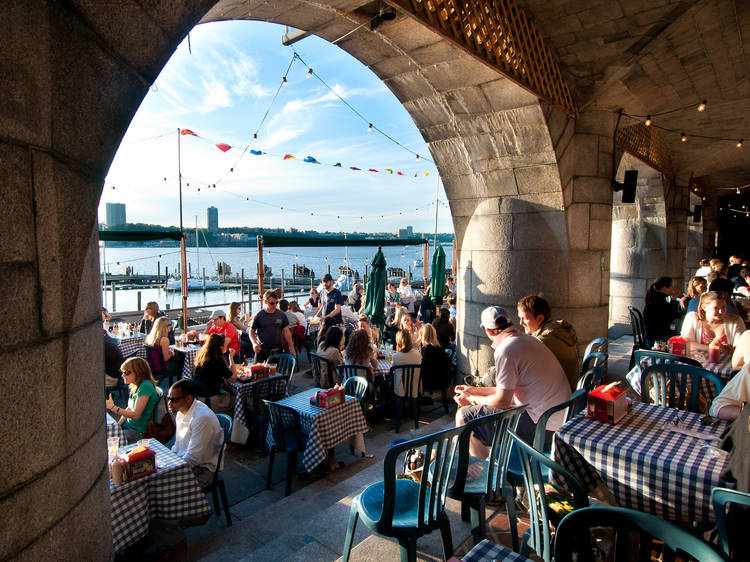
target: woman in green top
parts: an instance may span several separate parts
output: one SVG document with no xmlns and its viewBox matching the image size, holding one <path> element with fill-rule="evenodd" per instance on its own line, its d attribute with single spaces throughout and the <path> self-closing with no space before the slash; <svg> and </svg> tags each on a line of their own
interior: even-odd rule
<svg viewBox="0 0 750 562">
<path fill-rule="evenodd" d="M 111 394 L 106 399 L 106 409 L 120 416 L 119 423 L 123 428 L 124 435 L 128 443 L 132 443 L 144 437 L 149 422 L 152 418 L 159 397 L 156 389 L 157 383 L 153 377 L 150 367 L 145 359 L 138 357 L 132 357 L 124 362 L 121 366 L 122 377 L 125 383 L 129 385 L 130 393 L 127 409 L 120 408 L 114 404 Z"/>
</svg>

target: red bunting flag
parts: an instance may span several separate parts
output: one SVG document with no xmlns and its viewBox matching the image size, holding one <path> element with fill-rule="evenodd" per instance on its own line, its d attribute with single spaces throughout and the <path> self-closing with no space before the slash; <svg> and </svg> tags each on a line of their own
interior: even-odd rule
<svg viewBox="0 0 750 562">
<path fill-rule="evenodd" d="M 195 136 L 197 137 L 198 135 L 191 130 L 189 129 L 181 129 L 181 135 L 190 135 Z"/>
<path fill-rule="evenodd" d="M 216 143 L 215 146 L 220 150 L 223 152 L 226 152 L 232 148 L 232 146 L 222 143 Z"/>
<path fill-rule="evenodd" d="M 296 159 L 296 157 L 294 155 L 290 154 L 285 154 L 283 158 L 283 160 L 292 159 Z"/>
<path fill-rule="evenodd" d="M 369 170 L 368 168 L 368 171 L 373 172 L 378 172 L 378 170 L 370 168 Z"/>
<path fill-rule="evenodd" d="M 397 175 L 404 175 L 403 172 L 399 171 L 398 170 Z"/>
</svg>

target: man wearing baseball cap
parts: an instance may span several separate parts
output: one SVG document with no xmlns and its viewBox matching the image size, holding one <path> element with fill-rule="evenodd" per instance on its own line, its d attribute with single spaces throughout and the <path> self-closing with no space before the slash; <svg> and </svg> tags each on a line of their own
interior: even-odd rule
<svg viewBox="0 0 750 562">
<path fill-rule="evenodd" d="M 326 274 L 321 278 L 326 291 L 321 294 L 321 306 L 317 314 L 321 319 L 330 318 L 334 321 L 334 324 L 342 324 L 343 320 L 341 314 L 341 307 L 346 301 L 341 292 L 335 288 L 332 276 L 330 274 Z"/>
<path fill-rule="evenodd" d="M 494 351 L 496 387 L 477 387 L 457 385 L 455 399 L 459 406 L 456 416 L 456 423 L 459 427 L 470 420 L 504 410 L 516 405 L 526 404 L 526 410 L 519 420 L 517 432 L 526 442 L 532 443 L 537 422 L 541 414 L 549 408 L 570 398 L 570 388 L 561 365 L 552 352 L 536 338 L 522 333 L 515 328 L 506 310 L 498 306 L 490 306 L 481 313 L 481 326 L 492 343 Z M 471 439 L 470 448 L 472 455 L 483 458 L 488 456 L 492 438 L 489 426 L 480 425 Z M 547 426 L 547 431 L 554 431 L 562 424 L 563 411 L 551 416 Z"/>
<path fill-rule="evenodd" d="M 213 311 L 206 326 L 206 333 L 209 334 L 217 333 L 225 336 L 229 342 L 228 348 L 230 364 L 234 362 L 235 355 L 239 354 L 239 337 L 237 331 L 232 324 L 226 321 L 226 315 L 223 309 Z"/>
</svg>

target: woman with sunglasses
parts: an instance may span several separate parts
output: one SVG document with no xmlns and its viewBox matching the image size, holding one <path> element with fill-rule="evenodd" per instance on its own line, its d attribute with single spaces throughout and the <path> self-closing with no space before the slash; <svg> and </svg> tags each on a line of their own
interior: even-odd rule
<svg viewBox="0 0 750 562">
<path fill-rule="evenodd" d="M 225 361 L 224 356 L 228 348 L 229 341 L 224 335 L 215 333 L 210 335 L 197 354 L 195 361 L 195 380 L 203 385 L 210 400 L 211 409 L 215 412 L 233 416 L 234 411 L 233 394 L 222 392 L 221 385 L 227 381 L 236 382 L 236 376 L 228 367 Z"/>
<path fill-rule="evenodd" d="M 123 381 L 129 385 L 130 391 L 127 408 L 121 408 L 115 405 L 110 393 L 106 401 L 106 408 L 114 414 L 120 416 L 118 423 L 122 426 L 124 435 L 128 443 L 132 443 L 144 437 L 149 423 L 153 416 L 153 411 L 157 404 L 159 397 L 156 389 L 157 385 L 147 361 L 139 357 L 133 357 L 126 360 L 121 367 Z"/>
</svg>

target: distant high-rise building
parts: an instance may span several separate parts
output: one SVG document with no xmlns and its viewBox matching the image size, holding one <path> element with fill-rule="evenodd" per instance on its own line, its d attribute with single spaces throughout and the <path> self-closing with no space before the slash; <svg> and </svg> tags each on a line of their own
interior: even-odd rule
<svg viewBox="0 0 750 562">
<path fill-rule="evenodd" d="M 398 238 L 400 239 L 404 239 L 413 237 L 414 235 L 412 226 L 407 226 L 406 228 L 402 228 L 398 230 Z"/>
<path fill-rule="evenodd" d="M 106 203 L 106 222 L 107 226 L 124 226 L 126 223 L 126 205 L 122 203 Z"/>
<path fill-rule="evenodd" d="M 208 231 L 215 234 L 218 233 L 219 228 L 218 223 L 218 209 L 212 206 L 207 209 L 207 219 Z"/>
</svg>

